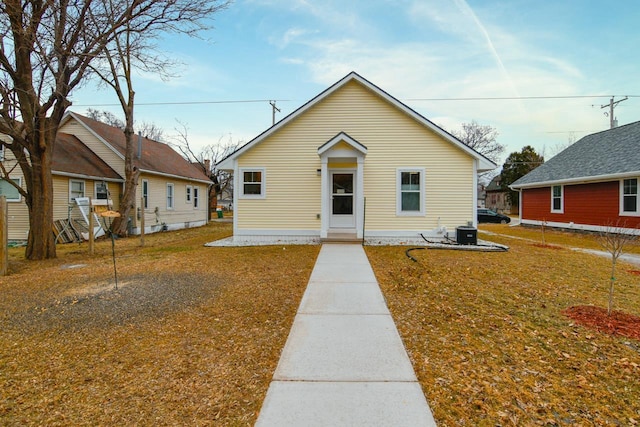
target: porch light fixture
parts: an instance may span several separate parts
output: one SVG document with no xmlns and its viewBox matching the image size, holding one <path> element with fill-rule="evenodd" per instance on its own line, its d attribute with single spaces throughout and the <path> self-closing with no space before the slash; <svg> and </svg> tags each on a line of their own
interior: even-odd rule
<svg viewBox="0 0 640 427">
<path fill-rule="evenodd" d="M 321 176 L 321 169 L 317 169 L 316 172 L 317 172 L 317 176 Z"/>
</svg>

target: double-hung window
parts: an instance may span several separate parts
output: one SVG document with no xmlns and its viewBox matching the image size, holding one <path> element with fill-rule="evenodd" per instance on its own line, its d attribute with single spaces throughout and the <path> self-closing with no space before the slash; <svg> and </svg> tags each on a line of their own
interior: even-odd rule
<svg viewBox="0 0 640 427">
<path fill-rule="evenodd" d="M 166 197 L 167 195 L 166 201 L 167 199 L 166 205 L 167 203 L 167 209 L 174 209 L 174 184 L 172 183 L 167 183 L 166 192 L 167 190 Z"/>
<path fill-rule="evenodd" d="M 421 216 L 425 214 L 425 170 L 422 168 L 399 168 L 397 171 L 397 205 L 396 207 L 397 215 L 416 216 Z"/>
<path fill-rule="evenodd" d="M 240 196 L 243 198 L 266 198 L 265 177 L 265 170 L 262 168 L 246 168 L 244 169 L 240 169 Z"/>
<path fill-rule="evenodd" d="M 193 207 L 194 209 L 198 209 L 199 207 L 199 187 L 195 186 L 194 188 L 193 186 Z"/>
<path fill-rule="evenodd" d="M 188 204 L 192 203 L 192 194 L 193 188 L 191 185 L 187 185 L 186 188 L 186 203 Z"/>
<path fill-rule="evenodd" d="M 69 198 L 70 202 L 74 202 L 76 198 L 80 198 L 85 197 L 85 182 L 78 180 L 69 180 Z"/>
<path fill-rule="evenodd" d="M 144 205 L 144 209 L 148 209 L 149 203 L 149 181 L 147 180 L 142 180 L 142 196 Z"/>
<path fill-rule="evenodd" d="M 95 199 L 100 200 L 107 200 L 108 198 L 108 186 L 106 182 L 104 181 L 96 181 L 94 185 L 95 189 Z"/>
<path fill-rule="evenodd" d="M 551 186 L 551 212 L 558 213 L 563 213 L 563 186 L 559 185 Z"/>
<path fill-rule="evenodd" d="M 0 179 L 0 196 L 5 196 L 7 202 L 21 202 L 21 196 L 17 188 L 7 181 L 3 179 Z M 21 178 L 11 178 L 9 179 L 21 187 Z"/>
<path fill-rule="evenodd" d="M 640 215 L 640 204 L 639 199 L 638 178 L 622 179 L 621 210 L 621 215 L 631 216 Z"/>
</svg>

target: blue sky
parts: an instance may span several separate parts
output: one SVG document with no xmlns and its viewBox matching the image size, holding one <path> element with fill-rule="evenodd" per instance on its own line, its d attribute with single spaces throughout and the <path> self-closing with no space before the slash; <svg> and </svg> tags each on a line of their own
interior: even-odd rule
<svg viewBox="0 0 640 427">
<path fill-rule="evenodd" d="M 222 140 L 248 141 L 272 125 L 271 108 L 267 100 L 276 100 L 281 112 L 275 116 L 278 121 L 348 73 L 354 70 L 449 132 L 472 120 L 495 127 L 499 133 L 498 141 L 507 147 L 506 155 L 530 144 L 548 158 L 571 140 L 609 128 L 609 119 L 600 105 L 607 104 L 611 95 L 631 97 L 618 105 L 614 111 L 620 125 L 640 120 L 640 57 L 637 50 L 640 45 L 640 4 L 635 0 L 603 1 L 581 0 L 503 0 L 237 0 L 214 18 L 214 29 L 202 35 L 206 40 L 172 37 L 161 42 L 164 53 L 184 64 L 175 71 L 180 75 L 166 82 L 153 75 L 136 76 L 136 120 L 156 123 L 172 136 L 181 123 L 187 126 L 191 144 L 200 146 Z M 84 113 L 89 106 L 121 115 L 117 106 L 104 106 L 116 101 L 110 92 L 87 86 L 74 93 L 72 110 Z M 504 100 L 454 100 L 462 98 L 521 98 Z M 547 99 L 521 99 L 528 97 L 552 97 Z M 571 97 L 597 95 L 593 98 Z"/>
</svg>

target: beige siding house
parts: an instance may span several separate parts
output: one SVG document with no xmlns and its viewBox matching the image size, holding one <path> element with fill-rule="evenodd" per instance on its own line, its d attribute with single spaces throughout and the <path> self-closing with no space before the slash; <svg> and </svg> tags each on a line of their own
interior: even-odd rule
<svg viewBox="0 0 640 427">
<path fill-rule="evenodd" d="M 477 173 L 493 169 L 496 165 L 358 74 L 351 73 L 219 163 L 219 168 L 234 172 L 234 239 L 239 240 L 281 240 L 306 238 L 321 239 L 343 236 L 355 238 L 401 238 L 425 236 L 440 237 L 461 225 L 476 224 Z"/>
<path fill-rule="evenodd" d="M 98 209 L 118 209 L 124 181 L 124 133 L 119 129 L 72 112 L 66 115 L 60 127 L 53 155 L 52 168 L 54 192 L 54 220 L 66 220 L 69 216 L 81 219 L 81 214 L 75 202 L 76 198 L 91 197 Z M 206 225 L 208 219 L 208 187 L 211 181 L 198 168 L 187 161 L 167 145 L 145 138 L 139 138 L 138 157 L 135 162 L 141 172 L 137 188 L 136 209 L 130 219 L 129 229 L 132 234 L 139 234 L 141 214 L 145 219 L 145 233 Z M 29 225 L 27 207 L 15 188 L 0 180 L 0 193 L 7 193 L 9 219 L 8 228 L 10 240 L 27 240 Z M 23 177 L 10 151 L 5 149 L 2 161 L 6 170 L 12 170 L 9 177 L 25 188 Z"/>
</svg>

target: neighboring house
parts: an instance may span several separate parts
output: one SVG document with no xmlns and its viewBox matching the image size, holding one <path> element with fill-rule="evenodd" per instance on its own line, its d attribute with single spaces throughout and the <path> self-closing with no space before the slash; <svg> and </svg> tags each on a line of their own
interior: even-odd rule
<svg viewBox="0 0 640 427">
<path fill-rule="evenodd" d="M 53 153 L 52 168 L 54 192 L 54 220 L 66 220 L 68 216 L 79 217 L 79 212 L 75 202 L 75 198 L 92 197 L 93 204 L 105 209 L 117 210 L 123 192 L 125 139 L 122 130 L 71 112 L 66 115 L 62 122 Z M 139 144 L 137 163 L 141 172 L 137 187 L 136 208 L 132 214 L 129 227 L 132 234 L 140 234 L 140 204 L 144 202 L 145 233 L 167 229 L 176 229 L 207 224 L 208 188 L 210 182 L 206 176 L 167 145 L 149 139 L 136 137 Z M 27 240 L 29 225 L 27 207 L 15 188 L 0 179 L 0 194 L 6 194 L 8 202 L 8 232 L 10 240 Z M 3 165 L 9 170 L 15 164 L 15 160 L 9 150 L 4 151 Z M 9 176 L 26 189 L 20 168 L 15 167 Z"/>
<path fill-rule="evenodd" d="M 426 236 L 443 236 L 446 229 L 455 233 L 455 227 L 476 224 L 478 172 L 494 169 L 496 165 L 445 131 L 356 73 L 350 73 L 339 81 L 220 162 L 218 168 L 232 171 L 234 175 L 234 239 L 247 241 L 297 238 L 324 239 L 335 237 L 360 238 L 388 237 L 399 238 Z"/>
<path fill-rule="evenodd" d="M 629 232 L 640 227 L 640 121 L 586 136 L 512 184 L 511 188 L 520 191 L 520 219 L 523 224 L 539 225 L 543 223 L 555 227 L 595 231 L 599 231 L 608 225 L 625 222 Z"/>
<path fill-rule="evenodd" d="M 486 191 L 486 187 L 482 184 L 480 182 L 477 186 L 477 207 L 480 208 L 485 208 Z"/>
<path fill-rule="evenodd" d="M 492 179 L 486 189 L 485 207 L 499 213 L 510 214 L 517 214 L 517 209 L 513 206 L 512 206 L 508 196 L 509 192 L 502 187 L 500 175 L 498 175 Z"/>
</svg>

